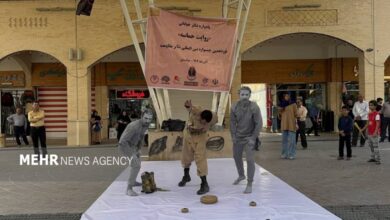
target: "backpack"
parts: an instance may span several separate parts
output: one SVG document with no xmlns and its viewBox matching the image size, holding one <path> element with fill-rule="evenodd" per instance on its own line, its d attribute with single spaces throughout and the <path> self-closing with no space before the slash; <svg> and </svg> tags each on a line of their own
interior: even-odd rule
<svg viewBox="0 0 390 220">
<path fill-rule="evenodd" d="M 185 123 L 187 122 L 177 119 L 167 119 L 169 120 L 164 120 L 162 124 L 161 129 L 165 131 L 183 131 L 185 127 Z"/>
</svg>

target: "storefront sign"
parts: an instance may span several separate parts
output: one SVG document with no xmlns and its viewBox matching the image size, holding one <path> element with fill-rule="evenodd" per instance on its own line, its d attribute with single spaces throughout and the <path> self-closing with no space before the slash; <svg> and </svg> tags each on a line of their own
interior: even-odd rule
<svg viewBox="0 0 390 220">
<path fill-rule="evenodd" d="M 234 51 L 234 47 L 236 40 L 236 34 L 235 30 L 237 25 L 235 20 L 204 18 L 198 18 L 175 14 L 170 12 L 155 8 L 150 8 L 151 15 L 148 18 L 148 25 L 147 29 L 148 35 L 146 49 L 146 62 L 145 77 L 149 86 L 160 88 L 185 89 L 195 90 L 218 91 L 228 91 L 230 88 L 230 83 Z"/>
<path fill-rule="evenodd" d="M 25 85 L 25 76 L 24 72 L 20 71 L 0 71 L 0 87 L 24 87 Z"/>
<path fill-rule="evenodd" d="M 66 75 L 67 71 L 65 66 L 61 63 L 33 63 L 32 66 L 32 85 L 35 86 L 66 86 Z"/>
<path fill-rule="evenodd" d="M 109 63 L 105 63 L 106 68 L 103 70 L 106 71 L 106 81 L 108 86 L 146 86 L 146 82 L 140 65 L 138 62 L 130 62 L 126 63 L 122 62 L 111 62 Z M 101 72 L 100 72 L 96 74 L 101 74 Z"/>
<path fill-rule="evenodd" d="M 116 93 L 117 98 L 120 99 L 145 99 L 150 97 L 149 91 L 147 90 L 117 90 Z"/>
<path fill-rule="evenodd" d="M 314 71 L 312 69 L 314 64 L 310 64 L 308 68 L 305 71 L 301 71 L 297 70 L 291 73 L 290 72 L 290 77 L 297 78 L 309 77 L 313 77 L 314 75 Z"/>
</svg>

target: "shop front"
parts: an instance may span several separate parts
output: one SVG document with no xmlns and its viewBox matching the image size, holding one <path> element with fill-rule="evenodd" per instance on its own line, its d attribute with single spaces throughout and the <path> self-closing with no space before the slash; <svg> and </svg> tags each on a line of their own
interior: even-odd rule
<svg viewBox="0 0 390 220">
<path fill-rule="evenodd" d="M 66 68 L 62 63 L 32 63 L 32 85 L 34 89 L 41 108 L 45 111 L 45 125 L 47 136 L 50 138 L 67 138 L 67 106 Z"/>
<path fill-rule="evenodd" d="M 149 92 L 147 88 L 118 87 L 109 87 L 109 123 L 110 123 L 109 127 L 110 133 L 109 138 L 112 139 L 116 138 L 116 135 L 112 128 L 115 128 L 117 125 L 117 119 L 122 112 L 126 111 L 132 122 L 133 121 L 141 118 L 141 115 L 144 109 L 148 108 L 152 108 L 150 96 Z M 151 128 L 155 128 L 156 124 L 155 121 L 151 124 Z"/>
<path fill-rule="evenodd" d="M 308 84 L 303 83 L 299 84 L 276 84 L 277 98 L 277 106 L 283 98 L 284 93 L 285 94 L 289 94 L 291 98 L 291 100 L 295 102 L 298 97 L 303 99 L 303 103 L 307 105 L 313 105 L 319 108 L 323 109 L 326 105 L 326 83 L 314 83 Z"/>
<path fill-rule="evenodd" d="M 9 115 L 14 114 L 17 108 L 21 108 L 25 114 L 32 110 L 32 102 L 38 100 L 42 109 L 45 111 L 45 125 L 48 138 L 52 137 L 65 138 L 67 134 L 67 103 L 66 80 L 66 67 L 51 56 L 37 51 L 25 51 L 12 55 L 0 61 L 0 78 L 1 100 L 1 132 L 8 136 L 12 136 L 14 131 L 12 125 L 6 119 Z M 29 133 L 29 127 L 27 124 L 27 133 Z"/>
<path fill-rule="evenodd" d="M 289 60 L 258 60 L 242 61 L 242 83 L 258 83 L 267 85 L 267 116 L 271 116 L 271 109 L 272 104 L 278 106 L 283 98 L 283 94 L 289 94 L 294 102 L 298 97 L 303 99 L 304 104 L 309 108 L 315 107 L 321 111 L 333 116 L 333 121 L 341 106 L 343 95 L 343 84 L 352 86 L 356 84 L 357 77 L 354 70 L 357 69 L 358 62 L 358 58 L 339 58 L 337 59 L 332 58 L 328 59 L 311 59 Z M 333 131 L 334 123 L 328 124 L 326 130 Z M 356 92 L 353 90 L 349 90 L 347 94 Z"/>
<path fill-rule="evenodd" d="M 103 138 L 115 139 L 116 135 L 117 119 L 121 112 L 126 110 L 132 121 L 141 118 L 142 111 L 146 108 L 153 108 L 152 102 L 150 96 L 141 68 L 138 62 L 100 62 L 93 67 L 92 72 L 92 85 L 95 90 L 96 109 L 101 115 L 103 119 L 107 118 L 106 128 L 107 132 L 105 136 L 103 133 Z M 155 128 L 157 122 L 153 121 L 150 128 Z M 107 100 L 105 97 L 104 93 L 107 93 Z"/>
</svg>

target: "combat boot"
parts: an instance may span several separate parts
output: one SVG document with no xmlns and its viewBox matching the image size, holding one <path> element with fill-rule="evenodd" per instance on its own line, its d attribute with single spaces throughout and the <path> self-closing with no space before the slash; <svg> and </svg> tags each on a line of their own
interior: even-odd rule
<svg viewBox="0 0 390 220">
<path fill-rule="evenodd" d="M 197 192 L 198 195 L 201 195 L 206 193 L 209 192 L 209 186 L 206 179 L 206 176 L 201 176 L 201 180 L 202 182 L 200 188 Z"/>
<path fill-rule="evenodd" d="M 179 187 L 182 187 L 186 185 L 186 183 L 191 181 L 191 178 L 189 174 L 189 168 L 184 168 L 184 175 L 182 179 L 178 184 Z"/>
</svg>

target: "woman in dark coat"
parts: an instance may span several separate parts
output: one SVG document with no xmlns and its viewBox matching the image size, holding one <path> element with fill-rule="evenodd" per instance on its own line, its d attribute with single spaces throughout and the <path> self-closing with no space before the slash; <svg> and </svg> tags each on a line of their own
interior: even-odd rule
<svg viewBox="0 0 390 220">
<path fill-rule="evenodd" d="M 117 129 L 117 136 L 118 142 L 120 138 L 127 125 L 131 122 L 130 118 L 125 110 L 123 110 L 119 117 L 117 119 L 118 126 Z"/>
</svg>

